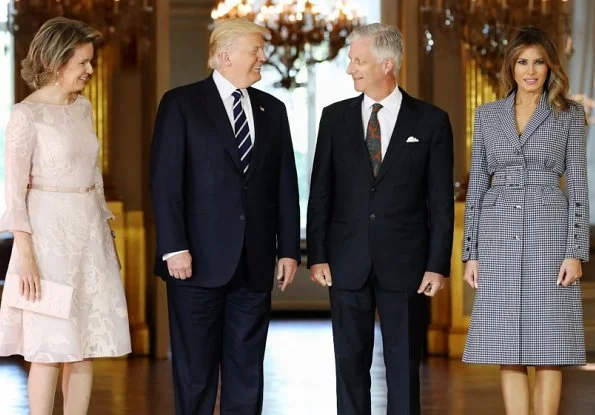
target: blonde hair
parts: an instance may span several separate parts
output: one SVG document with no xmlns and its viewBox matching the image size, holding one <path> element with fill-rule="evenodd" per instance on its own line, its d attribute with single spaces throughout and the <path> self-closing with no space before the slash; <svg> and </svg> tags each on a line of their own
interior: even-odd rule
<svg viewBox="0 0 595 415">
<path fill-rule="evenodd" d="M 504 57 L 504 61 L 502 66 L 500 84 L 501 92 L 504 97 L 510 96 L 517 90 L 518 86 L 514 78 L 514 70 L 516 62 L 521 53 L 528 47 L 533 46 L 537 47 L 543 52 L 548 69 L 548 73 L 547 78 L 544 84 L 544 90 L 547 95 L 548 102 L 556 112 L 563 111 L 567 111 L 574 102 L 569 97 L 569 80 L 561 64 L 557 50 L 554 44 L 544 31 L 538 28 L 532 27 L 523 27 L 509 45 Z"/>
<path fill-rule="evenodd" d="M 255 23 L 245 19 L 229 19 L 217 23 L 210 37 L 208 65 L 211 69 L 216 69 L 219 65 L 219 54 L 224 51 L 229 51 L 233 50 L 237 38 L 243 36 L 255 34 L 260 35 L 265 39 L 270 35 L 267 29 Z"/>
<path fill-rule="evenodd" d="M 377 58 L 379 62 L 390 59 L 394 62 L 393 74 L 396 79 L 401 66 L 404 47 L 404 43 L 402 34 L 396 27 L 379 23 L 374 23 L 354 28 L 348 38 L 348 42 L 364 37 L 371 37 L 373 41 L 372 51 Z"/>
<path fill-rule="evenodd" d="M 83 22 L 62 17 L 56 17 L 46 21 L 36 33 L 29 47 L 26 58 L 21 61 L 21 77 L 32 89 L 39 89 L 55 79 L 59 70 L 73 55 L 76 47 L 89 43 L 96 45 L 101 41 L 102 36 L 100 32 Z"/>
</svg>

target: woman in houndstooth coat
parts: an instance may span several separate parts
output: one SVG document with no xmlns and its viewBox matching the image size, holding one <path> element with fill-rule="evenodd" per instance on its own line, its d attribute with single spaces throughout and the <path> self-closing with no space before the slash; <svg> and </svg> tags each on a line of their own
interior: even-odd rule
<svg viewBox="0 0 595 415">
<path fill-rule="evenodd" d="M 463 258 L 466 262 L 465 281 L 477 290 L 463 359 L 465 363 L 500 364 L 504 403 L 508 414 L 529 414 L 530 400 L 527 367 L 534 366 L 536 371 L 533 401 L 536 413 L 557 413 L 562 381 L 561 366 L 586 364 L 580 288 L 581 261 L 588 261 L 589 235 L 585 114 L 582 106 L 568 99 L 568 79 L 563 71 L 554 45 L 540 29 L 524 28 L 510 45 L 503 64 L 501 80 L 505 98 L 479 107 L 476 112 L 469 187 L 466 201 Z M 565 191 L 559 186 L 564 175 Z"/>
</svg>

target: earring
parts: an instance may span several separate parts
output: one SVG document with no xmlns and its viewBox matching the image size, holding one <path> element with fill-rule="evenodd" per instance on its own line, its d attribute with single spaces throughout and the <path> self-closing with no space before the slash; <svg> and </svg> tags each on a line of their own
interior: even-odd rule
<svg viewBox="0 0 595 415">
<path fill-rule="evenodd" d="M 56 78 L 55 85 L 58 86 L 59 86 L 59 71 L 57 71 L 56 74 Z"/>
</svg>

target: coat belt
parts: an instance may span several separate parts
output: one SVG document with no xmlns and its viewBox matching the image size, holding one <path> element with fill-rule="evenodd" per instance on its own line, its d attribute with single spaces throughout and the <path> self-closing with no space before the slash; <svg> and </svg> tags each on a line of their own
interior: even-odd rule
<svg viewBox="0 0 595 415">
<path fill-rule="evenodd" d="M 511 186 L 515 187 L 534 186 L 549 186 L 560 187 L 560 177 L 556 172 L 541 170 L 529 170 L 522 168 L 513 167 L 494 172 L 491 179 L 491 186 Z"/>
</svg>

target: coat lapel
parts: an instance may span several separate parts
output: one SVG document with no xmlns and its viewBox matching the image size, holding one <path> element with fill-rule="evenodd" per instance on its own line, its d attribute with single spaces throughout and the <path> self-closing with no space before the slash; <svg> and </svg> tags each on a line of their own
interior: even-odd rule
<svg viewBox="0 0 595 415">
<path fill-rule="evenodd" d="M 520 138 L 520 145 L 523 146 L 527 141 L 527 140 L 535 131 L 547 118 L 551 112 L 551 108 L 547 100 L 547 94 L 543 92 L 539 103 L 526 126 Z"/>
<path fill-rule="evenodd" d="M 353 154 L 357 164 L 357 167 L 361 169 L 372 179 L 373 175 L 369 159 L 368 151 L 366 147 L 362 116 L 362 107 L 361 107 L 364 95 L 363 94 L 353 99 L 349 102 L 347 110 L 345 114 L 345 124 L 347 132 L 348 144 L 350 150 Z"/>
<path fill-rule="evenodd" d="M 248 88 L 249 97 L 254 121 L 254 127 L 255 131 L 253 133 L 254 137 L 252 137 L 254 145 L 250 164 L 247 174 L 247 181 L 251 176 L 251 175 L 260 165 L 260 163 L 264 156 L 268 142 L 270 138 L 268 131 L 269 122 L 268 121 L 268 113 L 267 109 L 260 101 L 257 95 L 252 88 Z"/>
<path fill-rule="evenodd" d="M 499 116 L 501 123 L 503 129 L 507 138 L 512 146 L 516 152 L 520 152 L 521 148 L 520 140 L 517 131 L 516 127 L 515 104 L 515 95 L 517 94 L 513 93 L 502 101 L 502 107 Z"/>
<path fill-rule="evenodd" d="M 222 100 L 211 75 L 206 81 L 206 99 L 203 101 L 209 115 L 215 125 L 223 144 L 227 149 L 232 159 L 238 170 L 242 171 L 239 158 L 239 153 L 236 145 L 234 133 Z"/>
<path fill-rule="evenodd" d="M 385 175 L 392 165 L 395 159 L 398 155 L 398 150 L 406 141 L 409 136 L 413 135 L 414 129 L 418 122 L 419 114 L 416 110 L 413 100 L 406 92 L 400 89 L 403 97 L 395 126 L 393 130 L 387 151 L 379 170 L 376 182 L 380 181 Z"/>
</svg>

